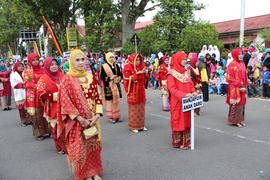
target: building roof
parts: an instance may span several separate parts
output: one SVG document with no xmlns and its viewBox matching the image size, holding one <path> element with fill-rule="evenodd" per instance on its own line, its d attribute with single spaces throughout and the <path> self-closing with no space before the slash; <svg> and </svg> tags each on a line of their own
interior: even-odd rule
<svg viewBox="0 0 270 180">
<path fill-rule="evenodd" d="M 270 27 L 270 14 L 266 14 L 266 15 L 257 16 L 248 18 L 245 18 L 245 31 L 249 30 L 253 30 L 266 28 Z M 240 19 L 235 19 L 237 20 L 232 20 L 223 22 L 213 23 L 217 30 L 220 34 L 225 33 L 236 32 L 240 31 Z"/>
<path fill-rule="evenodd" d="M 135 26 L 134 30 L 137 31 L 141 30 L 142 29 L 148 25 L 150 25 L 154 24 L 154 20 L 150 20 L 152 21 L 140 22 L 142 23 L 136 23 Z"/>
</svg>

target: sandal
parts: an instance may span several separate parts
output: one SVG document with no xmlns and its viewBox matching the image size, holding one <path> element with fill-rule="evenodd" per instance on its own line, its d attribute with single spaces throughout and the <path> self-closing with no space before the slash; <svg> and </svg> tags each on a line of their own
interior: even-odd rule
<svg viewBox="0 0 270 180">
<path fill-rule="evenodd" d="M 66 154 L 65 151 L 61 150 L 57 152 L 58 154 L 62 155 Z"/>
<path fill-rule="evenodd" d="M 36 139 L 39 141 L 41 141 L 45 139 L 43 136 L 38 136 Z"/>
<path fill-rule="evenodd" d="M 93 177 L 92 176 L 93 180 L 102 180 L 102 178 L 98 175 L 97 175 Z"/>
<path fill-rule="evenodd" d="M 245 127 L 247 125 L 245 123 L 241 122 L 240 125 L 241 123 L 242 127 Z"/>
<path fill-rule="evenodd" d="M 240 123 L 236 123 L 238 124 L 234 124 L 239 128 L 243 128 L 244 126 Z"/>
<path fill-rule="evenodd" d="M 26 127 L 27 125 L 28 124 L 22 123 L 21 122 L 21 127 Z"/>
<path fill-rule="evenodd" d="M 185 150 L 187 150 L 191 147 L 187 147 L 182 145 L 181 147 L 180 145 L 180 149 Z"/>
</svg>

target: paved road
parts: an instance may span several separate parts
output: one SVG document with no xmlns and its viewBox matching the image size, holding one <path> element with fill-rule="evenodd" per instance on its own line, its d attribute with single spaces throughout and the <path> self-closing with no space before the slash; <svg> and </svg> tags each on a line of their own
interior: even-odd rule
<svg viewBox="0 0 270 180">
<path fill-rule="evenodd" d="M 246 111 L 246 117 L 247 127 L 242 129 L 229 126 L 226 123 L 228 108 L 225 102 L 225 98 L 220 96 L 212 96 L 210 102 L 206 103 L 201 116 L 195 118 L 196 143 L 194 151 L 187 151 L 171 148 L 171 137 L 169 124 L 169 112 L 161 112 L 161 101 L 159 91 L 155 90 L 148 90 L 147 95 L 148 99 L 147 106 L 147 117 L 146 124 L 150 131 L 134 134 L 127 129 L 127 107 L 124 98 L 122 104 L 123 123 L 112 125 L 104 117 L 102 122 L 103 136 L 103 148 L 102 157 L 105 171 L 102 175 L 105 180 L 223 180 L 251 180 L 270 179 L 270 120 L 269 113 L 270 101 L 249 99 Z M 74 179 L 73 175 L 69 172 L 65 156 L 57 154 L 54 150 L 54 145 L 52 139 L 47 139 L 41 142 L 35 140 L 33 136 L 31 127 L 24 128 L 19 126 L 18 113 L 14 108 L 12 111 L 4 112 L 0 111 L 0 180 L 70 180 Z M 266 173 L 262 175 L 258 172 L 262 170 Z"/>
</svg>

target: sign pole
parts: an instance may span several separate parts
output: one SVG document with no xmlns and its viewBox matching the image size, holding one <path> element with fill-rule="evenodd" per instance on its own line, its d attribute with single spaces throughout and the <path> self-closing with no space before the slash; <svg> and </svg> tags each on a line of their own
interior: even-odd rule
<svg viewBox="0 0 270 180">
<path fill-rule="evenodd" d="M 137 53 L 137 36 L 135 36 L 135 53 Z"/>
<path fill-rule="evenodd" d="M 195 140 L 195 136 L 194 133 L 195 135 L 194 129 L 195 131 L 194 124 L 194 110 L 191 110 L 191 150 L 194 150 Z"/>
</svg>

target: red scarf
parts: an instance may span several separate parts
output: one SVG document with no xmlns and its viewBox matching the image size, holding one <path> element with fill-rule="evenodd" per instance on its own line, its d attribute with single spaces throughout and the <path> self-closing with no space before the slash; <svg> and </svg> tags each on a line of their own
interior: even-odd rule
<svg viewBox="0 0 270 180">
<path fill-rule="evenodd" d="M 16 62 L 13 67 L 13 71 L 16 72 L 17 72 L 23 79 L 22 72 L 18 71 L 18 66 L 21 65 L 23 66 L 24 65 L 20 62 Z"/>
<path fill-rule="evenodd" d="M 32 63 L 35 57 L 36 58 L 37 56 L 38 60 L 40 58 L 37 53 L 31 53 L 29 54 L 28 55 L 28 63 L 29 67 L 30 67 L 32 68 L 34 73 L 37 74 L 42 74 L 44 73 L 44 69 L 39 65 L 39 62 L 37 66 L 33 66 Z"/>
<path fill-rule="evenodd" d="M 136 53 L 131 54 L 128 58 L 127 62 L 129 65 L 130 63 L 134 71 L 138 72 L 139 71 L 143 70 L 145 68 L 142 56 Z M 137 66 L 136 65 L 136 60 L 138 59 L 140 60 L 140 64 Z"/>
<path fill-rule="evenodd" d="M 181 64 L 183 60 L 183 59 L 187 57 L 187 54 L 181 51 L 182 52 L 178 52 L 172 56 L 172 58 L 171 65 L 172 65 L 171 69 L 173 69 L 182 74 L 186 71 L 187 71 L 185 67 L 181 65 L 183 64 Z"/>
<path fill-rule="evenodd" d="M 58 84 L 60 83 L 60 79 L 61 79 L 63 75 L 61 71 L 60 70 L 59 68 L 57 72 L 52 72 L 50 71 L 50 67 L 53 61 L 54 61 L 58 62 L 52 57 L 49 57 L 45 59 L 44 64 L 44 68 L 45 74 L 49 76 L 51 80 Z"/>
</svg>

